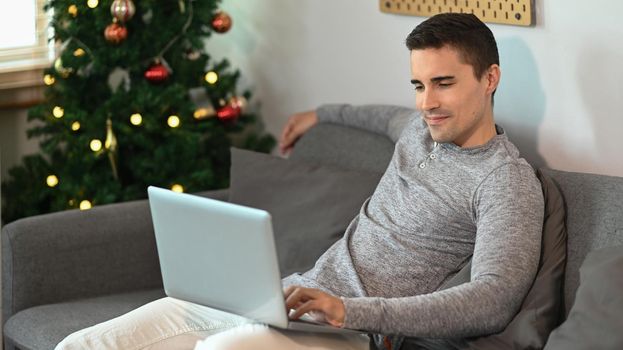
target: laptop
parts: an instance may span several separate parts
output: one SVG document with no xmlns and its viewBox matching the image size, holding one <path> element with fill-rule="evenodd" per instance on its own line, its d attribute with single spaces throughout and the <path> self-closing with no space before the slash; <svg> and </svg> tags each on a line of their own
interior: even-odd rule
<svg viewBox="0 0 623 350">
<path fill-rule="evenodd" d="M 181 193 L 150 186 L 148 193 L 165 293 L 169 296 L 242 316 L 277 328 L 311 332 L 360 334 L 365 332 L 334 327 L 330 325 L 311 321 L 311 319 L 289 320 L 285 304 L 273 235 L 271 217 L 266 211 L 193 195 Z"/>
</svg>

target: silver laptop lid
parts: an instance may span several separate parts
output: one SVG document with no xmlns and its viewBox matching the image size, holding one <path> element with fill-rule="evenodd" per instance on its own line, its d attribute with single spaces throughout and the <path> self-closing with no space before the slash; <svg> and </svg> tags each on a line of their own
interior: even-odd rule
<svg viewBox="0 0 623 350">
<path fill-rule="evenodd" d="M 192 195 L 179 193 L 151 186 L 148 193 L 165 292 L 169 296 L 226 311 L 282 328 L 288 325 L 272 229 L 271 218 L 268 212 Z"/>
</svg>

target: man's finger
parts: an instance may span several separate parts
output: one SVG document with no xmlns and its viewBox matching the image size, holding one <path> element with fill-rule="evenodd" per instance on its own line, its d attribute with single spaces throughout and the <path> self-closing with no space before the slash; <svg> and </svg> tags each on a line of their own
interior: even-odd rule
<svg viewBox="0 0 623 350">
<path fill-rule="evenodd" d="M 306 313 L 314 310 L 323 311 L 317 309 L 317 301 L 312 299 L 304 303 L 297 308 L 296 308 L 294 313 L 289 317 L 294 320 L 298 319 Z"/>
<path fill-rule="evenodd" d="M 294 291 L 288 295 L 285 302 L 288 309 L 293 309 L 298 303 L 307 301 L 310 298 L 307 298 L 302 288 L 299 287 L 294 289 Z"/>
</svg>

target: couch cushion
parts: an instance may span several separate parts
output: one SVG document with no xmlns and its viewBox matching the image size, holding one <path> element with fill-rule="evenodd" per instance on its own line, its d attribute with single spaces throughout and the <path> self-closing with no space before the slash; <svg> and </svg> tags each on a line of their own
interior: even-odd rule
<svg viewBox="0 0 623 350">
<path fill-rule="evenodd" d="M 282 277 L 295 272 L 305 271 L 312 267 L 317 258 L 342 236 L 350 221 L 355 217 L 366 198 L 370 196 L 381 178 L 381 174 L 361 171 L 345 170 L 336 167 L 279 158 L 264 154 L 236 149 L 232 149 L 230 196 L 230 202 L 267 210 L 272 215 L 275 240 Z"/>
<path fill-rule="evenodd" d="M 590 251 L 604 247 L 623 244 L 623 200 L 621 200 L 623 193 L 623 177 L 608 176 L 592 174 L 569 172 L 548 169 L 543 171 L 552 178 L 559 186 L 566 203 L 567 211 L 567 228 L 568 232 L 567 251 L 568 256 L 565 272 L 564 290 L 565 296 L 565 307 L 567 314 L 572 306 L 579 282 L 579 267 Z"/>
<path fill-rule="evenodd" d="M 68 302 L 33 307 L 19 312 L 11 317 L 4 326 L 4 334 L 7 341 L 23 350 L 47 350 L 52 349 L 63 339 L 68 335 L 76 331 L 113 318 L 121 315 L 149 302 L 165 296 L 162 289 L 151 290 L 105 296 L 96 298 L 85 299 Z"/>
<path fill-rule="evenodd" d="M 319 123 L 304 134 L 297 143 L 289 159 L 336 166 L 345 169 L 350 169 L 374 172 L 385 172 L 393 154 L 394 144 L 390 139 L 383 135 L 364 130 L 331 123 Z"/>
<path fill-rule="evenodd" d="M 565 210 L 562 195 L 553 180 L 539 171 L 537 175 L 542 185 L 545 203 L 541 256 L 538 271 L 534 282 L 522 304 L 519 312 L 502 332 L 495 334 L 467 340 L 444 340 L 446 346 L 451 348 L 488 350 L 501 349 L 539 349 L 544 346 L 550 332 L 558 325 L 562 312 L 562 287 L 566 253 L 566 243 Z M 470 281 L 470 275 L 471 263 L 469 263 L 439 289 L 445 289 Z M 404 349 L 410 349 L 409 344 L 419 345 L 428 344 L 429 340 L 406 340 Z"/>
<path fill-rule="evenodd" d="M 544 349 L 548 350 L 601 349 L 607 350 L 623 349 L 623 316 L 621 312 L 623 308 L 623 246 L 615 246 L 597 250 L 588 254 L 580 269 L 580 284 L 576 295 L 575 302 L 570 311 L 567 320 L 557 329 L 552 333 Z"/>
</svg>

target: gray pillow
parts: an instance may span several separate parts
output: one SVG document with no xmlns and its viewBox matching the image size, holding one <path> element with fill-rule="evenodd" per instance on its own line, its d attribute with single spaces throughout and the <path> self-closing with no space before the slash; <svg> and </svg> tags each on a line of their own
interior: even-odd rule
<svg viewBox="0 0 623 350">
<path fill-rule="evenodd" d="M 547 350 L 600 349 L 623 349 L 623 246 L 616 246 L 596 250 L 589 253 L 580 268 L 580 284 L 577 291 L 575 301 L 565 322 L 551 334 L 545 348 Z"/>
<path fill-rule="evenodd" d="M 430 342 L 441 345 L 440 348 L 463 349 L 495 350 L 504 349 L 540 349 L 544 346 L 549 334 L 559 323 L 562 312 L 562 289 L 566 256 L 566 242 L 565 209 L 562 195 L 553 180 L 539 171 L 537 175 L 541 182 L 545 203 L 541 256 L 538 271 L 534 282 L 522 304 L 520 310 L 502 332 L 490 335 L 468 339 L 440 339 L 432 340 L 407 338 L 402 349 L 406 350 Z M 446 289 L 470 281 L 471 261 L 439 289 Z"/>
<path fill-rule="evenodd" d="M 273 218 L 273 228 L 282 277 L 295 272 L 303 272 L 311 268 L 319 256 L 341 237 L 351 220 L 357 215 L 362 204 L 373 192 L 383 174 L 341 169 L 336 167 L 279 158 L 265 154 L 231 148 L 230 202 L 267 210 Z"/>
</svg>

